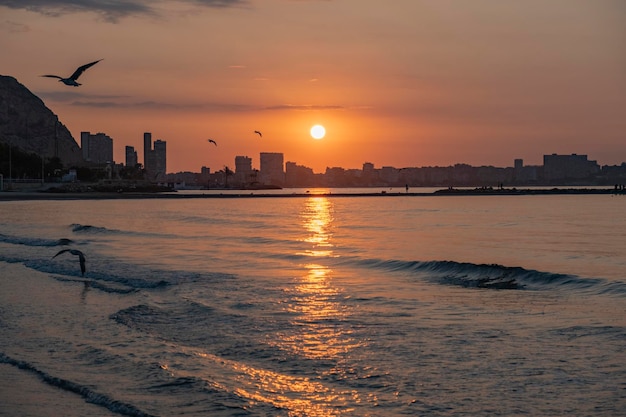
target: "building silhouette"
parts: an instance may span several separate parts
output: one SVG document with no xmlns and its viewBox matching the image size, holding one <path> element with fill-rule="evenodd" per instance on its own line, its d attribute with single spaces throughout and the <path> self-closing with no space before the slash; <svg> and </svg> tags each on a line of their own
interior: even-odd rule
<svg viewBox="0 0 626 417">
<path fill-rule="evenodd" d="M 234 182 L 238 184 L 245 185 L 251 183 L 252 181 L 251 177 L 253 172 L 252 165 L 252 159 L 246 156 L 235 156 L 235 167 Z"/>
<path fill-rule="evenodd" d="M 208 186 L 210 185 L 210 179 L 211 171 L 209 167 L 202 166 L 201 169 L 198 181 L 200 182 L 198 183 L 204 184 Z"/>
<path fill-rule="evenodd" d="M 545 165 L 524 165 L 523 159 L 515 159 L 511 167 L 477 166 L 461 163 L 448 166 L 436 166 L 396 168 L 392 166 L 377 168 L 370 162 L 363 163 L 362 169 L 346 169 L 342 167 L 327 167 L 324 173 L 314 173 L 312 169 L 292 161 L 285 162 L 283 170 L 283 153 L 260 153 L 260 171 L 252 167 L 252 159 L 246 156 L 235 156 L 235 174 L 229 178 L 225 170 L 212 173 L 205 167 L 198 183 L 218 187 L 249 189 L 281 187 L 439 187 L 453 188 L 457 187 L 498 188 L 524 186 L 557 185 L 622 185 L 626 180 L 626 163 L 616 166 L 607 166 L 599 167 L 596 161 L 588 161 L 586 155 L 544 155 Z M 210 176 L 210 180 L 206 181 L 206 176 Z"/>
<path fill-rule="evenodd" d="M 285 173 L 283 167 L 283 162 L 284 158 L 282 153 L 274 153 L 262 152 L 260 155 L 260 184 L 268 186 L 284 186 L 285 178 Z"/>
<path fill-rule="evenodd" d="M 544 162 L 543 171 L 544 179 L 549 182 L 557 180 L 567 180 L 587 178 L 600 172 L 600 167 L 596 161 L 591 161 L 587 159 L 587 155 L 579 155 L 575 154 L 567 155 L 558 155 L 554 153 L 550 155 L 544 155 Z"/>
<path fill-rule="evenodd" d="M 166 142 L 161 140 L 155 140 L 153 149 L 152 136 L 150 132 L 144 132 L 144 166 L 146 179 L 151 182 L 157 182 L 165 178 L 166 170 Z"/>
<path fill-rule="evenodd" d="M 523 159 L 514 159 L 514 171 L 513 178 L 512 182 L 516 184 L 532 184 L 536 183 L 538 179 L 543 167 L 531 166 L 524 166 Z"/>
<path fill-rule="evenodd" d="M 86 132 L 81 132 L 81 147 L 84 160 L 87 162 L 95 164 L 102 164 L 113 163 L 113 139 L 103 133 L 90 134 L 87 130 Z"/>
<path fill-rule="evenodd" d="M 138 156 L 136 151 L 133 146 L 126 146 L 125 149 L 125 166 L 128 167 L 133 168 L 137 166 L 138 162 Z"/>
<path fill-rule="evenodd" d="M 298 186 L 305 184 L 310 184 L 314 183 L 315 179 L 315 175 L 312 169 L 308 167 L 304 166 L 298 165 L 294 162 L 286 162 L 285 167 L 285 185 L 289 187 Z"/>
</svg>

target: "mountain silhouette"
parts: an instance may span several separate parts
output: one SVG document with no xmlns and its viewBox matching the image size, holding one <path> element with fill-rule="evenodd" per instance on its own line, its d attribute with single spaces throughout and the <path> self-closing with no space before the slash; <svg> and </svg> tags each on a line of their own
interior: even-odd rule
<svg viewBox="0 0 626 417">
<path fill-rule="evenodd" d="M 42 100 L 11 76 L 0 75 L 0 142 L 20 149 L 25 152 L 44 156 L 44 158 L 49 159 L 56 156 L 60 159 L 64 166 L 83 165 L 84 161 L 81 149 L 67 128 L 59 121 L 58 117 L 46 106 Z"/>
</svg>

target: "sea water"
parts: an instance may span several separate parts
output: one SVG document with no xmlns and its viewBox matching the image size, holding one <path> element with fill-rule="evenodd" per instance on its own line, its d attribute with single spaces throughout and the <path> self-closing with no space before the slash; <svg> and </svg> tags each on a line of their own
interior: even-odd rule
<svg viewBox="0 0 626 417">
<path fill-rule="evenodd" d="M 48 415 L 83 415 L 178 416 L 474 416 L 478 415 L 613 416 L 626 414 L 626 197 L 606 195 L 516 196 L 313 196 L 275 197 L 22 201 L 0 202 L 0 372 L 0 415 Z M 78 257 L 62 249 L 78 249 L 86 256 L 86 273 L 82 277 Z M 8 387 L 28 400 L 9 398 Z"/>
</svg>

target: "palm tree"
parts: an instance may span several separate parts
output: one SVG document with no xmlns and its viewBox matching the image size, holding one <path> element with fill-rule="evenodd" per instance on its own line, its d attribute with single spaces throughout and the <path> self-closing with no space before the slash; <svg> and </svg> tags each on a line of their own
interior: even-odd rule
<svg viewBox="0 0 626 417">
<path fill-rule="evenodd" d="M 224 187 L 227 188 L 228 188 L 228 177 L 234 175 L 234 172 L 230 170 L 230 169 L 228 166 L 224 166 Z"/>
</svg>

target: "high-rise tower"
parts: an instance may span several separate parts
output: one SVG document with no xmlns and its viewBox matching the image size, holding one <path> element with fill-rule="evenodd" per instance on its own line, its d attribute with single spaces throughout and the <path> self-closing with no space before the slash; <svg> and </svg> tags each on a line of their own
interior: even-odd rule
<svg viewBox="0 0 626 417">
<path fill-rule="evenodd" d="M 103 133 L 91 134 L 89 132 L 81 132 L 81 146 L 84 160 L 88 162 L 99 164 L 112 163 L 113 161 L 113 139 Z"/>
<path fill-rule="evenodd" d="M 265 185 L 284 186 L 285 176 L 283 165 L 284 158 L 282 153 L 272 153 L 262 152 L 260 155 L 260 182 Z"/>
<path fill-rule="evenodd" d="M 144 166 L 146 179 L 151 182 L 157 182 L 166 176 L 166 141 L 158 140 L 154 142 L 154 150 L 152 147 L 152 137 L 150 132 L 144 132 Z"/>
</svg>

